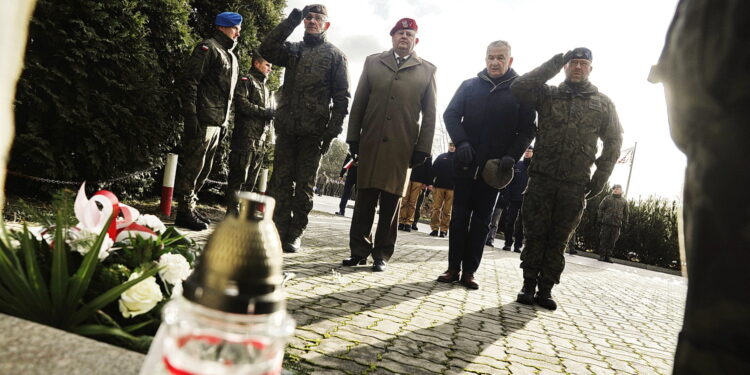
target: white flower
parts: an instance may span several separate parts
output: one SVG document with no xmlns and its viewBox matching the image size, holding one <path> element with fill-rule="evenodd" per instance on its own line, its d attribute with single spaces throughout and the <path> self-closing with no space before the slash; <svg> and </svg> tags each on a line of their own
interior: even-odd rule
<svg viewBox="0 0 750 375">
<path fill-rule="evenodd" d="M 145 215 L 141 215 L 136 219 L 136 223 L 147 227 L 160 234 L 162 234 L 166 231 L 166 227 L 163 223 L 158 217 L 154 215 L 147 214 Z"/>
<path fill-rule="evenodd" d="M 180 283 L 190 275 L 191 271 L 189 264 L 183 255 L 168 253 L 161 256 L 158 263 L 160 269 L 159 274 L 162 280 L 170 284 L 175 285 Z"/>
<path fill-rule="evenodd" d="M 163 299 L 163 295 L 155 277 L 151 276 L 143 280 L 122 293 L 119 302 L 119 307 L 120 311 L 125 318 L 133 317 L 147 312 L 156 306 L 157 303 Z M 141 275 L 135 271 L 130 277 L 128 281 L 134 280 Z"/>
<path fill-rule="evenodd" d="M 74 251 L 78 252 L 84 256 L 89 251 L 96 240 L 98 233 L 92 232 L 85 228 L 73 227 L 68 231 L 68 235 L 66 241 Z M 98 257 L 100 261 L 107 257 L 112 249 L 114 242 L 108 235 L 105 235 L 104 240 L 99 250 Z"/>
</svg>

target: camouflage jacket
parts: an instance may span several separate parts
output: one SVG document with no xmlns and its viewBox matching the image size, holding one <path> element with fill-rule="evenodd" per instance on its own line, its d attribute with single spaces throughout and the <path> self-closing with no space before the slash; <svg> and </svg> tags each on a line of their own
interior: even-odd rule
<svg viewBox="0 0 750 375">
<path fill-rule="evenodd" d="M 319 36 L 306 34 L 303 42 L 290 42 L 286 41 L 297 25 L 286 19 L 273 29 L 263 41 L 259 49 L 261 55 L 272 64 L 286 68 L 280 101 L 278 105 L 275 126 L 278 133 L 293 135 L 315 135 L 328 141 L 335 137 L 341 132 L 344 118 L 347 114 L 350 97 L 346 56 L 337 47 L 326 41 L 325 32 Z"/>
<path fill-rule="evenodd" d="M 223 33 L 218 31 L 213 36 L 203 41 L 197 45 L 184 66 L 179 82 L 183 116 L 197 116 L 198 123 L 204 126 L 226 126 L 232 102 L 234 90 L 238 75 L 238 61 L 233 52 L 235 42 Z"/>
<path fill-rule="evenodd" d="M 265 84 L 266 77 L 260 72 L 253 68 L 248 77 L 241 77 L 235 89 L 235 116 L 233 136 L 241 136 L 250 138 L 255 143 L 260 140 L 266 126 L 270 120 L 267 114 L 266 110 L 269 100 L 269 94 Z"/>
<path fill-rule="evenodd" d="M 603 199 L 600 204 L 598 210 L 598 222 L 602 224 L 615 226 L 619 227 L 623 224 L 627 223 L 628 219 L 628 205 L 627 200 L 620 195 L 610 194 Z"/>
<path fill-rule="evenodd" d="M 588 184 L 591 179 L 591 167 L 595 163 L 597 168 L 595 176 L 605 181 L 610 175 L 619 156 L 622 140 L 622 130 L 613 102 L 589 82 L 585 82 L 576 90 L 565 81 L 556 87 L 544 83 L 556 75 L 564 64 L 562 55 L 557 55 L 534 70 L 516 79 L 511 87 L 512 92 L 520 101 L 534 106 L 538 113 L 538 129 L 533 158 L 529 170 L 530 176 L 541 175 L 561 181 L 581 185 Z M 599 137 L 603 142 L 603 150 L 597 159 L 597 141 Z"/>
</svg>

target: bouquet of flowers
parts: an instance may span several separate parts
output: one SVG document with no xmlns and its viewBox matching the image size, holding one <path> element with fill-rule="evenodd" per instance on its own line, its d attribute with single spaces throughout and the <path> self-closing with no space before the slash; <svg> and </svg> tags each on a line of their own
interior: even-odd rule
<svg viewBox="0 0 750 375">
<path fill-rule="evenodd" d="M 161 307 L 170 298 L 173 288 L 186 279 L 191 272 L 197 249 L 195 242 L 185 238 L 172 227 L 167 228 L 155 215 L 142 215 L 134 208 L 119 202 L 114 194 L 103 190 L 88 198 L 82 185 L 72 206 L 66 194 L 59 194 L 53 203 L 55 210 L 55 219 L 40 217 L 41 227 L 30 229 L 25 225 L 20 229 L 8 230 L 3 223 L 0 232 L 0 312 L 6 313 L 80 334 L 93 337 L 135 350 L 146 351 L 159 324 Z"/>
</svg>

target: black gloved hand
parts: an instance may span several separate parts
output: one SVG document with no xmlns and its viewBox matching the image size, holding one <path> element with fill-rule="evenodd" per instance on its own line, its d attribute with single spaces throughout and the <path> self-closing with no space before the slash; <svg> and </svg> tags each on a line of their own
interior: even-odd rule
<svg viewBox="0 0 750 375">
<path fill-rule="evenodd" d="M 601 193 L 608 179 L 608 176 L 603 176 L 596 171 L 594 175 L 591 180 L 588 184 L 586 188 L 586 195 L 585 197 L 587 200 L 595 197 Z"/>
<path fill-rule="evenodd" d="M 184 133 L 186 137 L 194 138 L 197 137 L 198 131 L 198 121 L 196 115 L 186 115 L 184 118 Z"/>
<path fill-rule="evenodd" d="M 266 108 L 264 113 L 265 119 L 265 120 L 269 121 L 273 119 L 275 116 L 275 110 L 272 108 Z"/>
<path fill-rule="evenodd" d="M 569 50 L 562 56 L 563 62 L 563 64 L 567 64 L 572 58 L 573 54 L 573 50 Z"/>
<path fill-rule="evenodd" d="M 459 143 L 456 152 L 456 157 L 460 163 L 466 165 L 471 164 L 474 159 L 475 151 L 471 145 L 468 141 L 463 141 Z"/>
<path fill-rule="evenodd" d="M 359 154 L 359 142 L 348 142 L 349 146 L 349 152 L 353 157 Z"/>
<path fill-rule="evenodd" d="M 287 19 L 295 26 L 299 25 L 302 21 L 303 17 L 302 11 L 297 8 L 294 8 L 289 15 Z"/>
<path fill-rule="evenodd" d="M 430 155 L 430 154 L 424 152 L 418 151 L 415 150 L 412 155 L 411 158 L 409 166 L 412 168 L 415 168 L 421 166 Z"/>
</svg>

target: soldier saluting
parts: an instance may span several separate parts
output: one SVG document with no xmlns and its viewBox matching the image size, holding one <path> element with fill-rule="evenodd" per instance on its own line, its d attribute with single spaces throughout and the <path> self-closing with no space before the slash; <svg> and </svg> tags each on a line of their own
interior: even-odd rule
<svg viewBox="0 0 750 375">
<path fill-rule="evenodd" d="M 344 119 L 348 112 L 348 105 L 350 97 L 346 55 L 326 40 L 326 32 L 330 26 L 326 7 L 319 4 L 305 6 L 302 11 L 295 8 L 286 19 L 273 29 L 263 41 L 259 49 L 261 55 L 270 63 L 286 68 L 280 102 L 275 113 L 275 129 L 277 133 L 275 148 L 273 174 L 270 181 L 269 194 L 277 200 L 273 218 L 281 239 L 283 250 L 287 252 L 297 252 L 300 246 L 300 238 L 308 223 L 308 215 L 313 206 L 313 190 L 321 156 L 326 153 L 332 140 L 341 132 Z M 302 43 L 285 41 L 300 22 L 304 22 L 305 32 Z"/>
<path fill-rule="evenodd" d="M 564 251 L 569 238 L 581 219 L 586 199 L 594 197 L 601 192 L 610 175 L 619 156 L 622 139 L 622 130 L 613 102 L 588 80 L 592 67 L 592 52 L 587 48 L 577 48 L 564 54 L 559 54 L 532 71 L 516 79 L 511 86 L 512 92 L 522 102 L 532 105 L 538 113 L 538 129 L 534 152 L 534 159 L 529 168 L 530 179 L 525 193 L 522 211 L 522 218 L 526 236 L 526 245 L 521 255 L 524 283 L 516 301 L 526 304 L 536 303 L 542 307 L 553 310 L 558 306 L 551 296 L 552 286 L 560 282 L 560 276 L 564 268 Z M 555 76 L 564 67 L 566 80 L 555 88 L 544 83 Z M 603 141 L 603 149 L 600 156 L 596 159 L 598 138 Z M 591 166 L 596 163 L 596 171 L 591 178 Z"/>
</svg>

